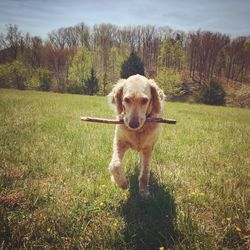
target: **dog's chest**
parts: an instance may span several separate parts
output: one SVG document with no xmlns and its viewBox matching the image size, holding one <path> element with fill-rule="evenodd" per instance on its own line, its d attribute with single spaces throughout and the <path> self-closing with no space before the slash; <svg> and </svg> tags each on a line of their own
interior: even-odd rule
<svg viewBox="0 0 250 250">
<path fill-rule="evenodd" d="M 158 138 L 159 132 L 159 125 L 157 124 L 152 124 L 147 126 L 141 131 L 134 131 L 136 132 L 130 131 L 123 131 L 122 140 L 124 140 L 128 143 L 131 148 L 137 151 L 140 151 L 145 148 L 149 147 L 153 147 L 156 142 Z"/>
</svg>

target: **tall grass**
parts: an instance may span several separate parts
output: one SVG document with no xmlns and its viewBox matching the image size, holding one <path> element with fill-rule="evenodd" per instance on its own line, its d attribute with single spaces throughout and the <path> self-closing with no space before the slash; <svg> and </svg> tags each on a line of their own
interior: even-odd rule
<svg viewBox="0 0 250 250">
<path fill-rule="evenodd" d="M 162 247 L 168 249 L 247 249 L 249 245 L 249 223 L 248 204 L 250 153 L 250 110 L 243 109 L 174 103 L 167 103 L 165 109 L 165 117 L 177 119 L 177 125 L 163 125 L 161 136 L 154 152 L 151 167 L 150 189 L 152 196 L 148 199 L 141 199 L 138 195 L 138 154 L 129 151 L 124 160 L 124 168 L 130 180 L 130 190 L 122 191 L 110 182 L 110 176 L 107 168 L 111 156 L 114 125 L 80 123 L 79 119 L 80 115 L 106 117 L 114 116 L 107 104 L 106 98 L 75 95 L 9 90 L 0 89 L 0 242 L 3 249 L 11 248 L 94 249 L 158 249 Z"/>
</svg>

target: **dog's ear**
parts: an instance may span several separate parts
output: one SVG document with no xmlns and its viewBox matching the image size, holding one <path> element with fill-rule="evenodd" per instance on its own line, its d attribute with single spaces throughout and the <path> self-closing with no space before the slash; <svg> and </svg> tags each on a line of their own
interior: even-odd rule
<svg viewBox="0 0 250 250">
<path fill-rule="evenodd" d="M 161 113 L 162 111 L 162 105 L 166 98 L 163 91 L 159 88 L 154 80 L 150 79 L 149 82 L 149 83 L 151 87 L 152 105 L 152 109 L 150 113 L 152 115 L 156 115 Z"/>
<path fill-rule="evenodd" d="M 118 114 L 121 114 L 123 110 L 122 104 L 123 94 L 123 90 L 124 84 L 126 80 L 122 79 L 120 80 L 119 80 L 113 88 L 109 95 L 108 96 L 109 102 L 111 105 L 111 106 L 115 107 L 116 110 Z"/>
</svg>

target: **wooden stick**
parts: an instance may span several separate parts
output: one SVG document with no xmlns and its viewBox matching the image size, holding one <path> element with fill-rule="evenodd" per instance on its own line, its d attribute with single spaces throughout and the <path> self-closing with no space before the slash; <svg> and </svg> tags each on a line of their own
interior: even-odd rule
<svg viewBox="0 0 250 250">
<path fill-rule="evenodd" d="M 122 124 L 125 122 L 122 120 L 107 119 L 103 118 L 89 117 L 80 117 L 80 120 L 86 122 L 102 123 L 111 124 Z M 146 122 L 152 122 L 163 123 L 172 124 L 176 124 L 176 120 L 171 119 L 155 118 L 148 118 L 147 117 Z"/>
</svg>

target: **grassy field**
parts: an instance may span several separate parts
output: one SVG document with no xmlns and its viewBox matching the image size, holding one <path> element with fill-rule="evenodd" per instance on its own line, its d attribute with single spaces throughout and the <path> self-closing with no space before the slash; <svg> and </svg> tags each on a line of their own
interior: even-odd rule
<svg viewBox="0 0 250 250">
<path fill-rule="evenodd" d="M 21 248 L 34 249 L 211 249 L 248 249 L 250 241 L 249 234 L 249 203 L 250 131 L 250 110 L 177 103 L 167 103 L 165 107 L 165 117 L 177 119 L 178 125 L 164 125 L 160 139 L 155 149 L 151 165 L 150 189 L 152 196 L 148 199 L 143 199 L 138 196 L 138 154 L 130 150 L 124 160 L 124 168 L 130 180 L 130 189 L 126 191 L 121 190 L 111 183 L 108 167 L 112 152 L 114 125 L 87 124 L 79 121 L 80 115 L 105 117 L 114 117 L 105 97 L 92 97 L 76 95 L 10 90 L 0 89 L 0 248 L 7 249 Z"/>
</svg>

